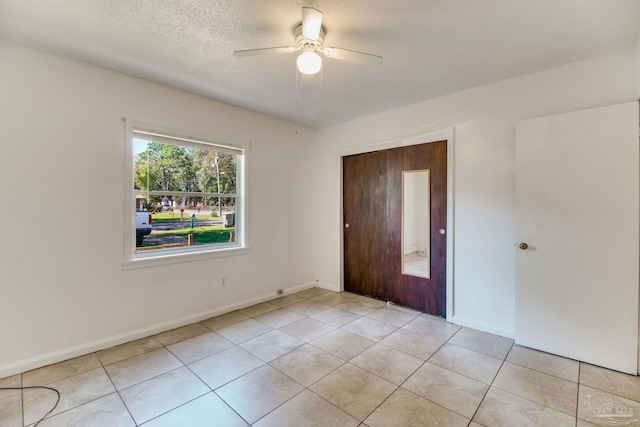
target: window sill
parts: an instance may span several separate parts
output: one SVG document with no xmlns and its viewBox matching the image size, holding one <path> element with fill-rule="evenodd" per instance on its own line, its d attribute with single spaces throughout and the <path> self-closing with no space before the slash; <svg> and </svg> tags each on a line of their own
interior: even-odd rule
<svg viewBox="0 0 640 427">
<path fill-rule="evenodd" d="M 147 255 L 143 257 L 137 257 L 130 260 L 126 260 L 121 263 L 122 270 L 124 271 L 182 263 L 219 258 L 242 255 L 250 253 L 250 247 L 230 247 L 232 248 L 214 249 L 207 249 L 199 251 L 191 251 L 187 252 L 181 251 L 166 252 L 159 254 Z"/>
</svg>

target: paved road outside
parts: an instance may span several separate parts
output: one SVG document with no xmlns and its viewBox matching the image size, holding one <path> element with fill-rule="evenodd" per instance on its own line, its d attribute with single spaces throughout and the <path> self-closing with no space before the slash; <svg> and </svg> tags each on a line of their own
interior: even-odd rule
<svg viewBox="0 0 640 427">
<path fill-rule="evenodd" d="M 190 222 L 188 221 L 186 222 L 182 222 L 160 223 L 152 223 L 152 230 L 177 230 L 186 228 L 190 228 Z M 223 220 L 222 219 L 218 220 L 194 221 L 194 227 L 209 226 L 219 225 L 223 225 Z"/>
</svg>

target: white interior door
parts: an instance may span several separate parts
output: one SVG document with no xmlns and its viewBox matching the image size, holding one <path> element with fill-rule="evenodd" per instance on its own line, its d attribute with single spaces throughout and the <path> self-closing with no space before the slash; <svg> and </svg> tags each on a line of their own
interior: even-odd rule
<svg viewBox="0 0 640 427">
<path fill-rule="evenodd" d="M 517 222 L 516 319 L 515 339 L 517 344 L 637 375 L 639 256 L 639 177 L 638 102 L 617 105 L 527 120 L 518 123 L 516 129 L 516 208 Z M 529 244 L 527 249 L 517 248 L 523 243 Z"/>
</svg>

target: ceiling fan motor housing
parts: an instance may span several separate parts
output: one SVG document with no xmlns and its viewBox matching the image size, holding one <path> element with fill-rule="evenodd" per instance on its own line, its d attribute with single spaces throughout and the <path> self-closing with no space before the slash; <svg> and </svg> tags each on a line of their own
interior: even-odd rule
<svg viewBox="0 0 640 427">
<path fill-rule="evenodd" d="M 324 28 L 321 27 L 318 38 L 315 40 L 306 39 L 303 34 L 303 27 L 301 23 L 296 29 L 294 33 L 295 35 L 295 39 L 296 45 L 303 49 L 307 45 L 311 45 L 315 47 L 314 50 L 319 48 L 323 45 L 324 41 Z"/>
</svg>

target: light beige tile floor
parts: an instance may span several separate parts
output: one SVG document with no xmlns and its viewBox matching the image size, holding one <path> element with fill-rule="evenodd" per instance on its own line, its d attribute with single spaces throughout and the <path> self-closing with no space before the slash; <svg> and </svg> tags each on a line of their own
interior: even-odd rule
<svg viewBox="0 0 640 427">
<path fill-rule="evenodd" d="M 356 295 L 314 288 L 150 337 L 0 380 L 0 387 L 47 385 L 61 391 L 61 403 L 39 426 L 136 426 L 155 427 L 180 426 L 338 427 L 485 426 L 562 426 L 585 427 L 616 425 L 640 426 L 640 379 L 516 345 L 509 339 L 452 324 L 444 320 Z M 52 407 L 56 393 L 37 388 L 23 391 L 0 390 L 0 427 L 30 427 Z"/>
</svg>

